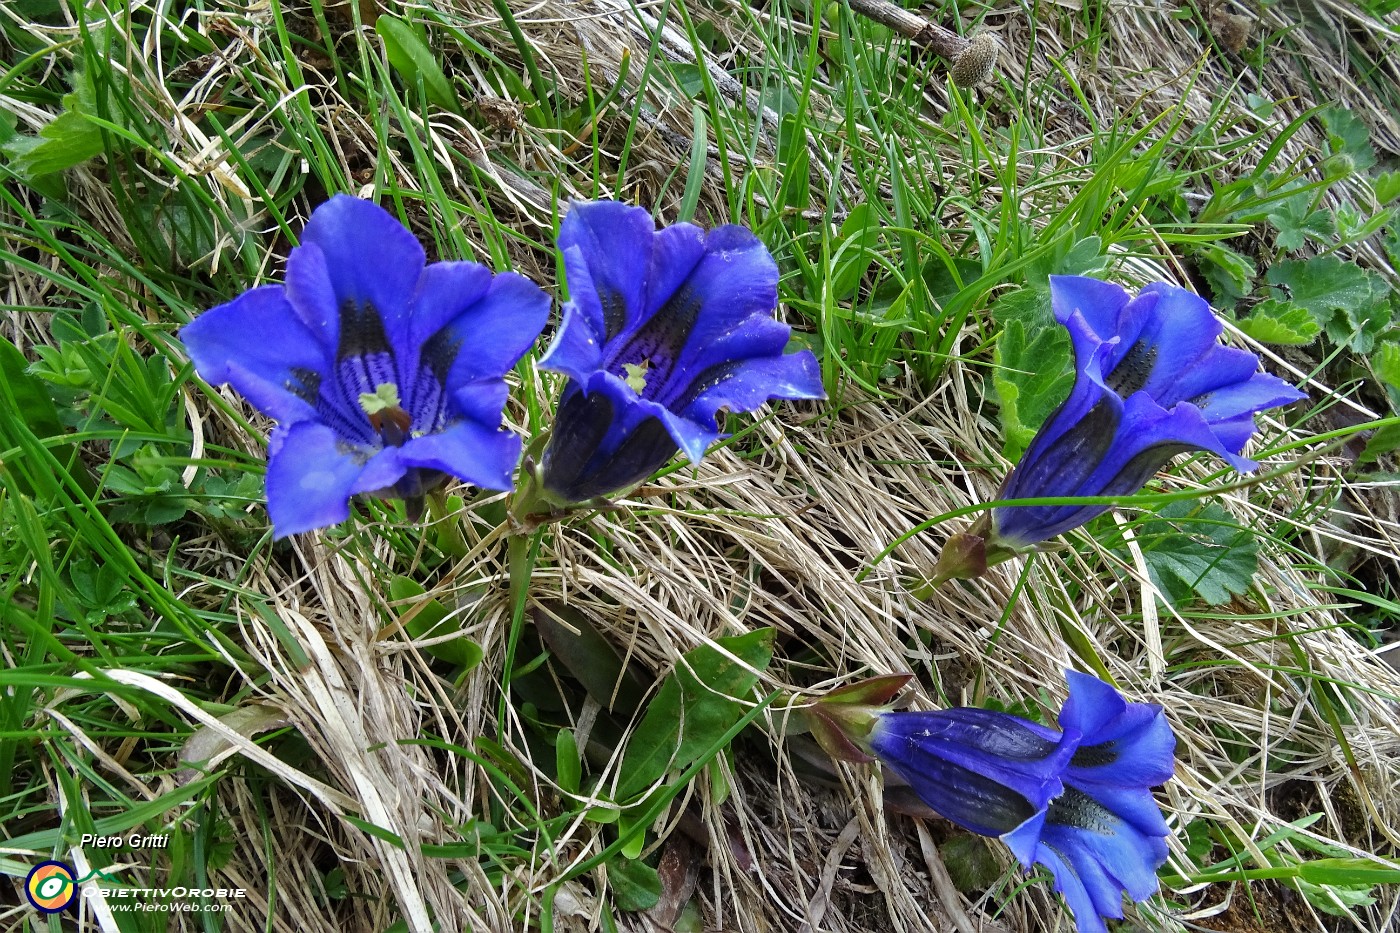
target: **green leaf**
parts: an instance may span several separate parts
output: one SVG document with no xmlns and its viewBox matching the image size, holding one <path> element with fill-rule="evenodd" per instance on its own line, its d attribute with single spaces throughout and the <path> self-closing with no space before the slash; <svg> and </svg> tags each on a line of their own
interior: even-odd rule
<svg viewBox="0 0 1400 933">
<path fill-rule="evenodd" d="M 984 838 L 980 836 L 968 834 L 956 834 L 938 848 L 954 886 L 964 894 L 983 891 L 992 887 L 1003 873 L 1002 865 Z"/>
<path fill-rule="evenodd" d="M 16 136 L 4 144 L 3 150 L 10 159 L 12 169 L 28 183 L 65 170 L 103 153 L 104 147 L 101 129 L 85 116 L 95 112 L 95 93 L 84 71 L 75 71 L 71 80 L 73 91 L 62 98 L 62 111 L 40 130 L 37 137 Z"/>
<path fill-rule="evenodd" d="M 1089 275 L 1101 271 L 1106 265 L 1102 240 L 1097 236 L 1091 236 L 1075 241 L 1064 235 L 1056 244 L 1055 248 L 1031 263 L 1026 270 L 1026 280 L 1031 286 L 1048 287 L 1048 276 L 1053 275 Z"/>
<path fill-rule="evenodd" d="M 22 423 L 41 442 L 65 434 L 55 405 L 43 381 L 28 372 L 28 362 L 20 350 L 4 338 L 0 338 L 0 380 L 6 384 L 8 390 L 0 394 L 0 403 L 10 408 L 18 423 Z M 35 497 L 38 484 L 32 481 L 32 470 L 49 470 L 44 461 L 21 455 L 2 467 L 5 473 L 15 481 L 18 490 Z M 91 492 L 94 486 L 77 458 L 74 445 L 64 443 L 49 448 L 54 457 L 85 490 Z M 6 448 L 25 447 L 17 437 L 11 437 L 4 423 L 0 420 L 0 443 Z"/>
<path fill-rule="evenodd" d="M 833 250 L 833 267 L 828 281 L 832 297 L 838 301 L 849 300 L 854 294 L 861 280 L 875 262 L 876 254 L 882 235 L 880 223 L 872 205 L 866 202 L 854 207 L 843 223 Z"/>
<path fill-rule="evenodd" d="M 456 93 L 423 37 L 412 27 L 399 18 L 383 13 L 376 21 L 375 30 L 382 40 L 390 64 L 409 87 L 415 87 L 421 78 L 428 99 L 443 109 L 457 113 L 461 112 Z"/>
<path fill-rule="evenodd" d="M 766 628 L 741 636 L 717 639 L 711 644 L 703 644 L 684 654 L 651 702 L 629 741 L 620 770 L 621 775 L 615 799 L 626 801 L 663 778 L 668 771 L 688 766 L 723 736 L 744 714 L 744 705 L 739 700 L 751 692 L 771 660 L 774 631 Z"/>
<path fill-rule="evenodd" d="M 612 888 L 614 905 L 621 911 L 632 912 L 651 909 L 659 902 L 662 889 L 660 877 L 655 869 L 641 861 L 615 857 L 607 862 L 607 874 L 609 883 Z"/>
<path fill-rule="evenodd" d="M 688 63 L 673 63 L 668 66 L 675 81 L 682 93 L 692 100 L 698 98 L 704 94 L 704 80 L 699 66 Z"/>
<path fill-rule="evenodd" d="M 1388 340 L 1379 344 L 1370 358 L 1373 369 L 1380 380 L 1400 392 L 1400 342 Z"/>
<path fill-rule="evenodd" d="M 1336 234 L 1336 225 L 1329 211 L 1312 210 L 1313 192 L 1302 192 L 1279 203 L 1274 211 L 1267 215 L 1267 219 L 1277 230 L 1276 244 L 1279 249 L 1291 251 L 1301 248 L 1308 236 L 1321 241 Z"/>
<path fill-rule="evenodd" d="M 1255 306 L 1248 317 L 1238 319 L 1236 323 L 1241 331 L 1254 339 L 1264 343 L 1288 345 L 1306 345 L 1312 343 L 1322 329 L 1307 309 L 1276 299 L 1269 299 Z"/>
<path fill-rule="evenodd" d="M 1320 256 L 1305 260 L 1279 262 L 1267 272 L 1267 282 L 1285 291 L 1292 303 L 1307 310 L 1326 331 L 1332 342 L 1367 354 L 1374 345 L 1375 339 L 1391 318 L 1385 301 L 1390 291 L 1383 278 L 1333 256 Z"/>
<path fill-rule="evenodd" d="M 625 665 L 623 658 L 609 640 L 599 632 L 584 614 L 571 606 L 552 604 L 547 609 L 534 615 L 536 629 L 552 657 L 552 661 L 576 678 L 592 698 L 604 708 L 629 718 L 638 709 L 644 696 L 644 686 Z"/>
<path fill-rule="evenodd" d="M 1400 424 L 1391 424 L 1376 430 L 1369 439 L 1359 458 L 1359 462 L 1365 466 L 1377 462 L 1381 457 L 1400 449 Z"/>
<path fill-rule="evenodd" d="M 404 630 L 415 640 L 449 634 L 457 628 L 453 623 L 450 627 L 439 629 L 449 616 L 449 610 L 436 599 L 429 599 L 404 608 L 402 615 Z M 450 640 L 422 647 L 427 654 L 466 670 L 472 670 L 483 659 L 483 651 L 477 644 L 465 638 L 455 638 Z M 396 576 L 390 580 L 389 593 L 391 600 L 398 601 L 422 597 L 426 591 L 417 581 L 405 576 Z"/>
<path fill-rule="evenodd" d="M 1376 157 L 1370 142 L 1369 130 L 1364 122 L 1349 109 L 1338 107 L 1329 107 L 1318 114 L 1328 133 L 1328 143 L 1333 153 L 1345 157 L 1353 171 L 1363 172 L 1376 164 Z"/>
<path fill-rule="evenodd" d="M 995 320 L 1003 325 L 994 353 L 993 388 L 999 402 L 1003 434 L 1003 453 L 1011 460 L 1018 460 L 1041 425 L 1067 396 L 1074 381 L 1071 345 L 1067 332 L 1055 323 L 1050 308 L 1050 297 L 1047 289 L 1027 288 L 999 300 L 992 309 Z"/>
<path fill-rule="evenodd" d="M 1259 546 L 1252 530 L 1240 527 L 1233 517 L 1218 505 L 1175 502 L 1164 507 L 1157 518 L 1139 524 L 1136 536 L 1154 584 L 1175 605 L 1187 604 L 1198 596 L 1213 605 L 1220 605 L 1247 591 L 1257 568 Z"/>
<path fill-rule="evenodd" d="M 573 794 L 578 793 L 581 779 L 581 762 L 575 734 L 567 728 L 562 728 L 556 733 L 555 744 L 556 770 L 556 780 L 563 791 Z"/>
<path fill-rule="evenodd" d="M 1373 189 L 1377 202 L 1382 206 L 1400 198 L 1400 170 L 1378 174 L 1372 181 Z"/>
<path fill-rule="evenodd" d="M 1400 871 L 1369 859 L 1361 858 L 1324 858 L 1303 862 L 1298 867 L 1298 876 L 1305 881 L 1321 885 L 1367 885 L 1400 883 Z"/>
<path fill-rule="evenodd" d="M 1197 254 L 1202 274 L 1211 285 L 1215 305 L 1229 308 L 1253 291 L 1253 283 L 1257 273 L 1254 263 L 1251 259 L 1220 244 L 1211 244 L 1201 249 Z"/>
</svg>

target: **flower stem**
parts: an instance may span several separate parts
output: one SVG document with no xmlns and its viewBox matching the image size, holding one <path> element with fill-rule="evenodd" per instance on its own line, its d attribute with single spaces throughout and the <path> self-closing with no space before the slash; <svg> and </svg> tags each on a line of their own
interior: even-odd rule
<svg viewBox="0 0 1400 933">
<path fill-rule="evenodd" d="M 544 529 L 536 528 L 532 532 L 511 534 L 508 539 L 508 573 L 511 602 L 511 624 L 506 646 L 505 659 L 501 674 L 501 699 L 498 711 L 498 739 L 502 739 L 507 733 L 506 711 L 509 704 L 510 686 L 516 652 L 523 630 L 530 582 L 538 557 Z"/>
</svg>

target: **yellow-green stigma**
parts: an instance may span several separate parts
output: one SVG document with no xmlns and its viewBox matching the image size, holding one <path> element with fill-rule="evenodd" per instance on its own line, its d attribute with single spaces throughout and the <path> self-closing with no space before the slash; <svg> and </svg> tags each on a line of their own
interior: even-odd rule
<svg viewBox="0 0 1400 933">
<path fill-rule="evenodd" d="M 363 411 L 370 416 L 378 415 L 389 409 L 400 407 L 401 403 L 399 397 L 396 383 L 380 383 L 374 393 L 360 393 L 358 400 Z"/>
<path fill-rule="evenodd" d="M 650 360 L 643 360 L 640 364 L 624 363 L 624 368 L 627 374 L 624 380 L 627 385 L 640 395 L 645 390 L 647 375 L 650 365 Z"/>
<path fill-rule="evenodd" d="M 392 383 L 382 383 L 377 386 L 375 393 L 360 393 L 359 402 L 374 430 L 387 445 L 400 446 L 409 438 L 413 418 L 401 407 L 396 384 Z"/>
</svg>

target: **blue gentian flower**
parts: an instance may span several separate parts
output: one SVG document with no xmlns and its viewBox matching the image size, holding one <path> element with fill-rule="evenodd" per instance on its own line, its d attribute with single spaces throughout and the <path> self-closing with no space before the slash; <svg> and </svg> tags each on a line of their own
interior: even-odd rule
<svg viewBox="0 0 1400 933">
<path fill-rule="evenodd" d="M 568 377 L 538 476 L 547 497 L 557 504 L 580 503 L 636 486 L 681 451 L 694 463 L 720 435 L 716 421 L 719 410 L 751 411 L 770 399 L 824 398 L 818 365 L 810 350 L 786 355 L 790 327 L 775 320 L 778 272 L 774 259 L 751 231 L 739 226 L 724 226 L 708 231 L 684 222 L 658 230 L 647 210 L 615 202 L 574 204 L 562 223 L 559 238 L 570 294 L 560 331 L 539 365 Z"/>
<path fill-rule="evenodd" d="M 1251 471 L 1259 465 L 1240 454 L 1255 430 L 1254 414 L 1307 397 L 1277 377 L 1259 372 L 1259 360 L 1253 354 L 1218 343 L 1223 327 L 1205 300 L 1188 291 L 1163 283 L 1150 284 L 1134 297 L 1116 284 L 1078 276 L 1051 276 L 1050 284 L 1054 316 L 1069 331 L 1075 355 L 1076 379 L 1069 397 L 1046 421 L 999 492 L 997 499 L 1127 495 L 1137 491 L 1176 455 L 1191 451 L 1212 451 L 1239 471 Z M 990 564 L 1079 526 L 1110 509 L 1106 505 L 999 506 L 964 535 L 955 535 L 936 574 L 940 578 L 977 576 Z"/>
<path fill-rule="evenodd" d="M 1055 887 L 1073 910 L 1079 933 L 1103 933 L 1103 917 L 1122 918 L 1124 893 L 1137 902 L 1157 891 L 1156 869 L 1166 860 L 1168 828 L 1150 789 L 1169 780 L 1174 770 L 1175 739 L 1160 706 L 1126 702 L 1111 686 L 1091 676 L 1068 671 L 1069 698 L 1061 712 L 1058 731 L 1009 714 L 969 708 L 930 712 L 880 712 L 865 742 L 878 759 L 904 779 L 927 805 L 948 819 L 974 832 L 1001 837 L 1026 868 L 1039 863 L 1052 871 Z"/>
<path fill-rule="evenodd" d="M 530 280 L 512 273 L 496 274 L 473 261 L 426 264 L 421 244 L 401 223 L 376 204 L 337 194 L 314 211 L 287 263 L 285 284 L 256 287 L 198 317 L 180 332 L 200 377 L 213 384 L 229 383 L 278 424 L 270 439 L 267 475 L 268 509 L 278 538 L 344 521 L 356 493 L 405 498 L 416 513 L 424 494 L 450 475 L 489 489 L 510 489 L 521 441 L 500 426 L 507 390 L 503 377 L 531 346 L 548 317 L 549 297 Z"/>
</svg>

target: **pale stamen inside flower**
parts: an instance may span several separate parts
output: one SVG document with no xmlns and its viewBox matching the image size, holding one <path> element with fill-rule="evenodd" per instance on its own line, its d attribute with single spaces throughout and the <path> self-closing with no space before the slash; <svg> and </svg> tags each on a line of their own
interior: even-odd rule
<svg viewBox="0 0 1400 933">
<path fill-rule="evenodd" d="M 627 385 L 640 395 L 645 392 L 647 384 L 647 376 L 650 366 L 650 360 L 644 358 L 640 364 L 624 363 L 624 368 L 627 374 L 624 380 Z"/>
<path fill-rule="evenodd" d="M 387 446 L 401 446 L 408 438 L 412 422 L 411 416 L 401 407 L 397 384 L 390 382 L 385 382 L 377 385 L 374 393 L 361 393 L 358 400 L 372 427 Z"/>
</svg>

